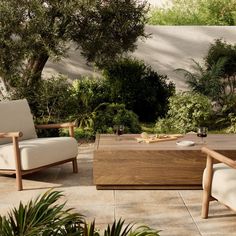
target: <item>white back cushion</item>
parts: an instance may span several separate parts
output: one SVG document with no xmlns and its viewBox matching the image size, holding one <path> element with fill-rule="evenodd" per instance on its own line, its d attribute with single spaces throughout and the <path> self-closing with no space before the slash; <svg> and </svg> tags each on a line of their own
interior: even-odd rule
<svg viewBox="0 0 236 236">
<path fill-rule="evenodd" d="M 20 140 L 25 140 L 35 138 L 37 138 L 32 116 L 28 103 L 26 99 L 22 99 L 24 100 L 20 100 L 6 101 L 0 102 L 0 132 L 17 132 L 21 131 L 23 133 L 23 137 L 20 138 Z M 0 138 L 0 144 L 3 144 L 11 142 L 11 139 Z"/>
</svg>

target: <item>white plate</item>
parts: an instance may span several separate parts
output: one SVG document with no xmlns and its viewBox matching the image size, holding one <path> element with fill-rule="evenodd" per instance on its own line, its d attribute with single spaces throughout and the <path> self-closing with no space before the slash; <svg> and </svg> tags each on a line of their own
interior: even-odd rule
<svg viewBox="0 0 236 236">
<path fill-rule="evenodd" d="M 176 142 L 177 145 L 182 146 L 194 146 L 195 143 L 192 141 L 184 140 L 182 141 Z"/>
</svg>

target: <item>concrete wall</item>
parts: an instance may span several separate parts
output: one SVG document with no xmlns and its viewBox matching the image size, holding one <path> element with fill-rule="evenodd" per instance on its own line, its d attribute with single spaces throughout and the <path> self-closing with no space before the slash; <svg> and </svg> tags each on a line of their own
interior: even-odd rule
<svg viewBox="0 0 236 236">
<path fill-rule="evenodd" d="M 139 59 L 143 60 L 148 64 L 149 64 L 157 71 L 162 74 L 167 74 L 170 79 L 175 82 L 178 90 L 186 90 L 187 86 L 182 75 L 178 74 L 174 70 L 178 68 L 190 69 L 192 63 L 191 58 L 200 61 L 206 54 L 210 44 L 217 38 L 224 38 L 227 42 L 236 44 L 236 26 L 228 26 L 224 27 L 218 26 L 146 26 L 146 32 L 151 35 L 148 39 L 138 42 L 138 48 L 133 55 Z M 71 48 L 69 52 L 69 57 L 62 60 L 61 62 L 57 63 L 48 62 L 44 71 L 44 76 L 49 76 L 50 74 L 59 72 L 68 75 L 71 79 L 78 78 L 80 74 L 87 75 L 92 75 L 97 76 L 99 72 L 88 66 L 81 58 L 80 53 L 73 48 Z"/>
</svg>

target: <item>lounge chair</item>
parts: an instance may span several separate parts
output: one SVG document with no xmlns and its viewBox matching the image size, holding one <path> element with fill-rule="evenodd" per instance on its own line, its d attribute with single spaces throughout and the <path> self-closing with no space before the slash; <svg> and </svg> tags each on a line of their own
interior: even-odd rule
<svg viewBox="0 0 236 236">
<path fill-rule="evenodd" d="M 78 170 L 76 158 L 78 151 L 78 146 L 76 141 L 74 138 L 74 123 L 38 125 L 34 125 L 33 120 L 27 100 L 22 100 L 6 101 L 0 102 L 0 173 L 9 174 L 16 174 L 17 187 L 18 191 L 23 189 L 22 178 L 23 175 L 66 162 L 72 162 L 73 166 L 73 172 L 77 174 Z M 61 128 L 68 128 L 69 130 L 70 137 L 42 138 L 38 138 L 36 132 L 35 128 L 38 129 Z"/>
</svg>

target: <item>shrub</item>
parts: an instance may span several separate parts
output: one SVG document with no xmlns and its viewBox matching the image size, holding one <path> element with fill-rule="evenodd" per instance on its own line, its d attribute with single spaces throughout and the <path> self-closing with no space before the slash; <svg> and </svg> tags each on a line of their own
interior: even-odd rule
<svg viewBox="0 0 236 236">
<path fill-rule="evenodd" d="M 223 60 L 224 62 L 222 65 L 222 71 L 219 82 L 221 90 L 219 91 L 218 96 L 215 100 L 222 106 L 230 105 L 228 107 L 234 108 L 230 104 L 235 104 L 236 100 L 235 98 L 236 82 L 236 67 L 235 69 L 236 61 L 236 44 L 233 45 L 219 39 L 217 39 L 210 47 L 208 51 L 208 53 L 205 59 L 205 63 L 207 68 L 207 72 L 211 70 L 211 65 Z M 236 111 L 235 107 L 233 110 L 228 108 L 229 112 L 236 112 Z"/>
<path fill-rule="evenodd" d="M 104 74 L 108 81 L 111 91 L 112 102 L 121 103 L 125 104 L 127 109 L 134 111 L 139 117 L 141 121 L 149 122 L 157 119 L 157 117 L 161 117 L 165 115 L 168 109 L 168 98 L 174 93 L 175 87 L 173 83 L 167 83 L 167 76 L 160 75 L 156 72 L 152 70 L 150 66 L 145 65 L 142 61 L 130 58 L 124 58 L 116 63 L 112 64 L 104 70 Z"/>
<path fill-rule="evenodd" d="M 177 132 L 184 133 L 195 130 L 199 126 L 208 126 L 209 119 L 212 113 L 212 107 L 209 99 L 205 96 L 196 93 L 188 92 L 184 92 L 177 94 L 169 99 L 170 101 L 170 108 L 165 119 L 161 119 L 157 121 L 156 126 L 156 132 Z"/>
<path fill-rule="evenodd" d="M 193 61 L 192 69 L 193 71 L 194 72 L 182 69 L 177 69 L 176 71 L 180 72 L 184 72 L 183 73 L 186 79 L 186 83 L 187 83 L 189 87 L 193 92 L 200 93 L 208 97 L 213 101 L 222 102 L 220 97 L 221 97 L 223 87 L 222 86 L 221 76 L 223 75 L 223 69 L 225 61 L 225 59 L 223 58 L 211 65 L 212 66 L 208 69 L 204 66 L 194 60 Z"/>
<path fill-rule="evenodd" d="M 155 8 L 150 11 L 149 24 L 156 25 L 235 25 L 236 21 L 236 12 L 235 14 L 236 5 L 235 0 L 187 0 L 189 1 L 183 0 L 173 0 L 171 4 L 165 5 L 161 8 Z"/>
<path fill-rule="evenodd" d="M 36 83 L 28 85 L 23 82 L 17 84 L 12 94 L 11 99 L 21 99 L 26 98 L 30 106 L 32 113 L 34 117 L 35 123 L 40 124 L 55 123 L 67 121 L 72 120 L 72 116 L 75 108 L 75 104 L 73 100 L 72 93 L 72 87 L 67 78 L 63 76 L 56 77 L 52 77 L 47 80 L 41 80 Z M 39 137 L 59 136 L 59 129 L 52 129 L 44 130 L 46 129 L 37 130 Z"/>
<path fill-rule="evenodd" d="M 138 133 L 142 130 L 139 124 L 137 115 L 131 111 L 125 109 L 125 105 L 123 104 L 117 104 L 113 103 L 111 104 L 101 104 L 94 113 L 94 130 L 95 132 L 104 133 L 112 133 L 113 131 L 113 126 L 116 125 L 123 124 L 125 127 L 125 132 L 128 133 Z"/>
<path fill-rule="evenodd" d="M 94 141 L 95 137 L 95 133 L 94 133 L 93 129 L 83 128 L 75 127 L 74 132 L 74 136 L 77 141 L 82 142 L 87 142 Z M 69 136 L 69 132 L 68 129 L 61 129 L 60 132 L 60 136 L 67 136 L 67 137 Z"/>
<path fill-rule="evenodd" d="M 30 106 L 35 119 L 41 123 L 59 122 L 61 121 L 68 120 L 73 112 L 72 88 L 70 83 L 69 83 L 67 78 L 63 76 L 59 76 L 57 77 L 52 77 L 49 79 L 40 81 L 33 85 L 28 86 L 24 83 L 18 84 L 13 93 L 12 96 L 13 99 L 19 99 L 26 98 Z"/>
<path fill-rule="evenodd" d="M 235 68 L 236 62 L 236 44 L 230 44 L 225 41 L 221 39 L 216 39 L 214 43 L 211 44 L 209 49 L 205 58 L 205 63 L 208 71 L 209 70 L 210 70 L 212 65 L 217 63 L 220 60 L 224 59 L 226 63 L 223 63 L 222 73 L 222 77 L 225 78 L 225 81 L 228 80 L 226 85 L 228 85 L 230 89 L 236 82 L 235 83 L 236 77 L 236 66 Z M 234 86 L 232 89 L 235 88 Z"/>
<path fill-rule="evenodd" d="M 210 47 L 207 54 L 205 58 L 205 66 L 202 66 L 198 63 L 196 61 L 193 67 L 194 71 L 192 72 L 186 70 L 180 69 L 180 70 L 184 71 L 184 74 L 187 79 L 187 82 L 192 90 L 207 96 L 214 102 L 216 103 L 219 109 L 217 110 L 225 110 L 224 114 L 226 115 L 230 113 L 236 113 L 236 106 L 235 108 L 236 98 L 235 94 L 236 86 L 236 45 L 231 45 L 224 41 L 217 39 Z"/>
<path fill-rule="evenodd" d="M 74 115 L 73 115 L 75 120 L 76 119 L 80 128 L 87 128 L 91 129 L 93 126 L 93 112 L 100 104 L 110 102 L 110 90 L 108 85 L 104 79 L 97 79 L 86 77 L 79 80 L 74 81 L 73 84 L 73 96 L 75 104 Z"/>
<path fill-rule="evenodd" d="M 228 117 L 230 121 L 230 125 L 227 127 L 225 131 L 227 132 L 225 133 L 236 133 L 236 118 L 235 114 L 229 114 L 229 117 Z"/>
</svg>

